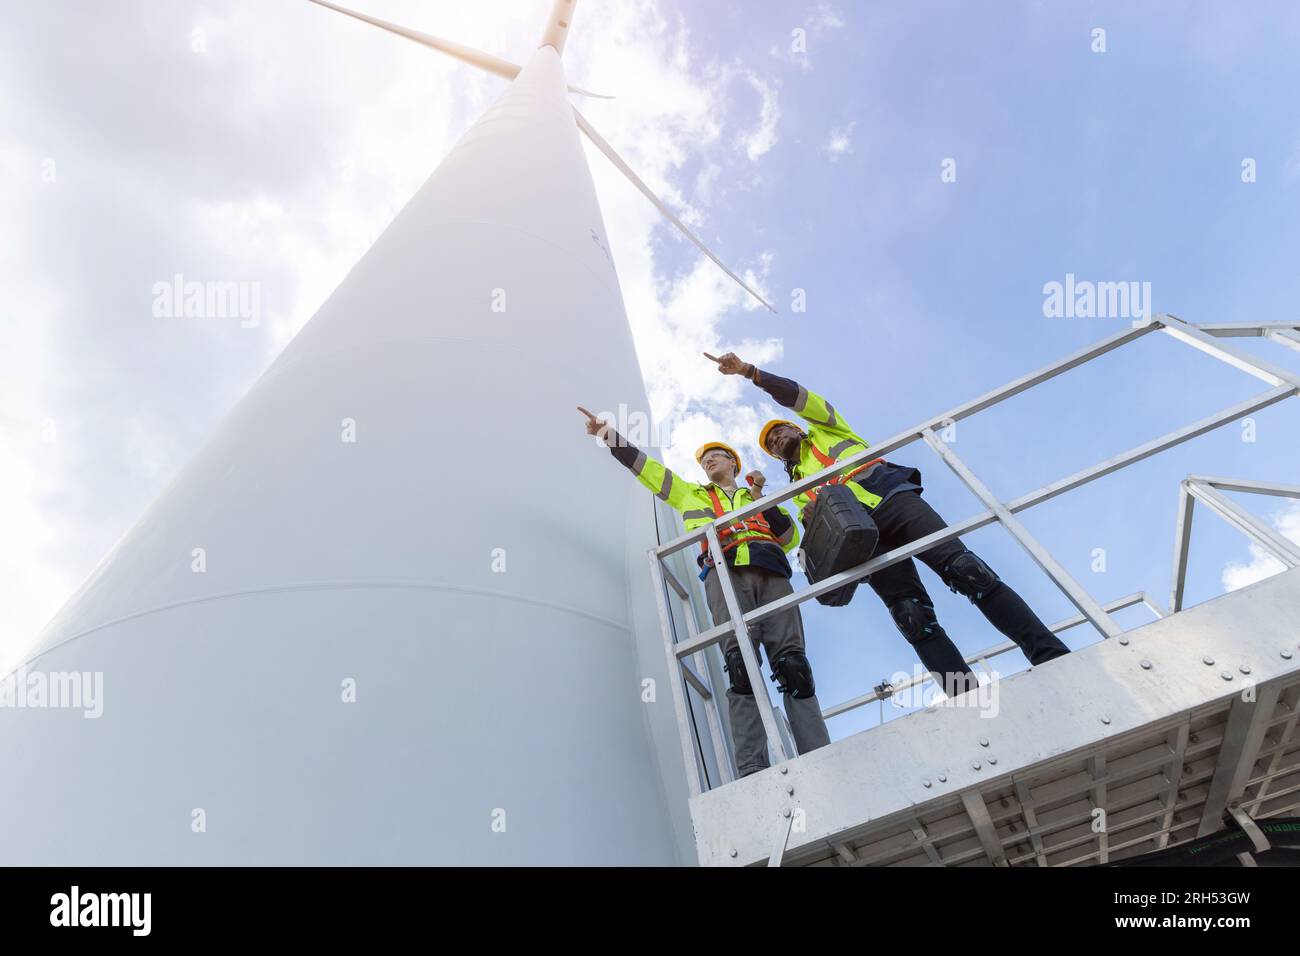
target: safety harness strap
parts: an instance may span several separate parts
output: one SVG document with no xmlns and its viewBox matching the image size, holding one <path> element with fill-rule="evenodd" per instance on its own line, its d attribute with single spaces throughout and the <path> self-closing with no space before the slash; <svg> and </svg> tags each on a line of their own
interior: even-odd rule
<svg viewBox="0 0 1300 956">
<path fill-rule="evenodd" d="M 867 462 L 845 474 L 834 477 L 825 484 L 843 484 L 875 465 L 884 462 L 884 458 L 878 458 Z M 815 443 L 809 438 L 808 444 L 810 449 L 823 468 L 829 467 L 837 462 L 838 456 L 827 455 L 818 449 Z M 815 488 L 806 493 L 810 502 L 815 501 L 819 489 Z"/>
<path fill-rule="evenodd" d="M 780 546 L 780 542 L 772 532 L 770 526 L 761 513 L 719 531 L 719 536 L 723 551 L 725 552 L 753 540 L 768 540 Z M 723 516 L 727 511 L 723 506 L 715 488 L 711 485 L 706 489 L 712 504 L 715 518 Z M 748 531 L 750 537 L 740 540 L 735 540 L 737 535 Z M 707 554 L 708 549 L 707 542 L 701 542 L 701 550 Z"/>
</svg>

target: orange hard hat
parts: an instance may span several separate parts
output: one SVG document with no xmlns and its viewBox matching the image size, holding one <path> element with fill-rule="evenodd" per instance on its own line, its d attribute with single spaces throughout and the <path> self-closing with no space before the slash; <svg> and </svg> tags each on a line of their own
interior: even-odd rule
<svg viewBox="0 0 1300 956">
<path fill-rule="evenodd" d="M 797 429 L 800 427 L 797 424 L 787 420 L 774 419 L 767 422 L 762 428 L 760 432 L 758 441 L 761 448 L 773 457 L 777 457 L 768 449 L 767 443 L 767 439 L 771 431 L 776 427 L 782 425 L 788 425 Z"/>
<path fill-rule="evenodd" d="M 735 473 L 739 474 L 741 470 L 741 459 L 737 452 L 727 444 L 720 441 L 710 441 L 699 447 L 695 453 L 695 459 L 699 464 L 706 452 L 715 449 L 720 449 L 724 451 L 732 457 L 735 463 Z"/>
</svg>

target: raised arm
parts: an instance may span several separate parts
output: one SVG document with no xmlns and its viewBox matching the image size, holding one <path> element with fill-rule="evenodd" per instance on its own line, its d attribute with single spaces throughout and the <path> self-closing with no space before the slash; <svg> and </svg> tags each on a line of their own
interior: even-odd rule
<svg viewBox="0 0 1300 956">
<path fill-rule="evenodd" d="M 630 470 L 640 483 L 662 500 L 678 511 L 685 511 L 692 503 L 691 494 L 699 486 L 681 478 L 665 466 L 629 442 L 614 429 L 612 425 L 602 422 L 580 405 L 577 409 L 587 416 L 586 429 L 588 434 L 595 436 L 609 446 L 613 457 Z"/>
<path fill-rule="evenodd" d="M 789 409 L 809 423 L 839 437 L 852 438 L 866 445 L 867 443 L 858 436 L 827 400 L 791 379 L 782 377 L 759 369 L 752 364 L 744 362 L 733 353 L 729 352 L 718 358 L 704 352 L 706 357 L 715 362 L 722 374 L 739 374 L 749 379 L 766 392 L 780 405 Z"/>
</svg>

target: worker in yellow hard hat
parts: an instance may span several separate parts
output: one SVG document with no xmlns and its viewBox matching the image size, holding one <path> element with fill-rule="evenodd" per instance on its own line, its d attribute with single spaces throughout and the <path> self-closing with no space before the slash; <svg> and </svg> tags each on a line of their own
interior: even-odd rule
<svg viewBox="0 0 1300 956">
<path fill-rule="evenodd" d="M 743 375 L 804 421 L 802 426 L 786 419 L 772 419 L 760 429 L 759 445 L 783 464 L 791 481 L 819 472 L 868 449 L 868 442 L 857 434 L 827 400 L 794 381 L 757 368 L 731 353 L 716 358 L 706 353 L 722 374 Z M 1032 664 L 1040 664 L 1070 652 L 1015 591 L 956 537 L 917 554 L 952 590 L 968 598 L 997 630 L 1017 644 Z M 829 481 L 846 486 L 870 514 L 880 533 L 878 552 L 888 552 L 948 526 L 922 497 L 921 475 L 918 469 L 876 458 L 836 473 Z M 950 695 L 974 686 L 974 674 L 938 621 L 932 603 L 910 558 L 872 574 L 866 580 L 885 604 L 899 630 Z M 818 489 L 794 496 L 796 511 L 806 522 Z"/>
<path fill-rule="evenodd" d="M 747 487 L 736 484 L 742 470 L 741 456 L 724 441 L 709 441 L 696 450 L 695 457 L 708 479 L 707 485 L 687 481 L 625 440 L 613 428 L 579 406 L 587 417 L 586 431 L 608 445 L 614 457 L 629 469 L 646 488 L 681 513 L 687 530 L 696 529 L 760 499 L 765 479 L 759 470 L 744 476 Z M 720 531 L 719 539 L 742 614 L 792 593 L 791 568 L 786 555 L 800 540 L 796 523 L 782 507 L 774 506 Z M 797 605 L 749 626 L 756 657 L 761 643 L 783 698 L 785 710 L 798 751 L 802 754 L 830 742 L 806 653 L 802 618 Z M 727 693 L 737 771 L 741 777 L 769 766 L 766 737 L 737 639 L 733 632 L 721 645 L 731 685 Z M 698 557 L 708 604 L 716 626 L 731 620 L 707 546 Z"/>
</svg>

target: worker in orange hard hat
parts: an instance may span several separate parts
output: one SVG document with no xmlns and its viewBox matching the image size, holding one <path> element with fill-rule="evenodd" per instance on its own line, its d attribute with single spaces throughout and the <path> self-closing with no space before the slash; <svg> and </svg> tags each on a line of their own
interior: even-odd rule
<svg viewBox="0 0 1300 956">
<path fill-rule="evenodd" d="M 579 406 L 587 418 L 586 431 L 607 444 L 616 459 L 628 468 L 646 488 L 681 513 L 687 530 L 694 530 L 760 499 L 765 479 L 760 471 L 752 471 L 744 477 L 748 487 L 736 485 L 742 470 L 740 454 L 723 441 L 705 442 L 694 455 L 709 480 L 706 485 L 687 481 L 625 440 L 610 426 Z M 719 531 L 719 539 L 742 614 L 792 593 L 791 568 L 785 555 L 799 543 L 797 524 L 783 508 L 774 506 Z M 784 707 L 798 751 L 802 754 L 830 742 L 805 649 L 802 618 L 797 605 L 749 626 L 757 658 L 760 642 L 783 697 Z M 769 766 L 766 736 L 736 635 L 732 633 L 721 644 L 731 685 L 726 692 L 738 775 L 745 776 Z M 698 559 L 708 604 L 716 626 L 731 620 L 710 554 L 704 546 Z"/>
<path fill-rule="evenodd" d="M 782 462 L 791 481 L 817 473 L 869 447 L 827 400 L 796 382 L 756 368 L 730 352 L 718 358 L 706 354 L 724 374 L 744 375 L 804 421 L 804 426 L 780 418 L 767 422 L 759 433 L 759 446 Z M 1070 651 L 1046 626 L 1019 595 L 956 537 L 917 554 L 949 587 L 970 600 L 996 629 L 1017 644 L 1032 664 L 1042 664 Z M 866 581 L 886 605 L 898 629 L 950 695 L 972 688 L 974 673 L 938 621 L 932 603 L 910 558 L 871 574 Z M 893 550 L 948 526 L 923 498 L 920 470 L 877 458 L 841 472 L 829 481 L 846 486 L 869 512 L 880 533 L 878 551 Z M 798 514 L 806 521 L 818 488 L 792 498 Z"/>
</svg>

